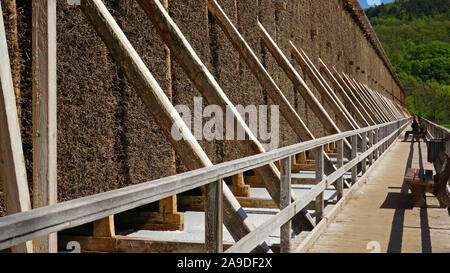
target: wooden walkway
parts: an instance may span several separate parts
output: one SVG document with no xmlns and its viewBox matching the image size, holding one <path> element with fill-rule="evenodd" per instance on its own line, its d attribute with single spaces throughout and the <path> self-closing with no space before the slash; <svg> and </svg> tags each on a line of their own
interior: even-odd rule
<svg viewBox="0 0 450 273">
<path fill-rule="evenodd" d="M 403 181 L 404 174 L 407 167 L 433 169 L 432 164 L 427 162 L 426 144 L 421 141 L 420 145 L 416 143 L 397 141 L 378 166 L 374 166 L 365 183 L 353 195 L 334 220 L 308 251 L 313 253 L 369 252 L 376 251 L 393 253 L 406 252 L 422 252 L 426 253 L 433 252 L 441 252 L 450 253 L 450 219 L 447 209 L 438 208 L 438 202 L 432 194 L 427 194 L 427 208 L 411 208 L 408 186 Z"/>
</svg>

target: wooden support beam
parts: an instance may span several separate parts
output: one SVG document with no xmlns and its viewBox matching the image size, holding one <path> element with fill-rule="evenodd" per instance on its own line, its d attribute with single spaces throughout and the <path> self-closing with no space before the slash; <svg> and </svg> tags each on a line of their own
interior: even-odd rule
<svg viewBox="0 0 450 273">
<path fill-rule="evenodd" d="M 177 26 L 173 21 L 158 0 L 147 1 L 143 0 L 138 0 L 138 2 L 153 23 L 161 37 L 171 50 L 172 53 L 196 87 L 210 104 L 215 104 L 224 109 L 229 109 L 233 114 L 236 123 L 235 134 L 238 130 L 245 133 L 247 141 L 237 141 L 236 143 L 243 156 L 253 155 L 266 152 L 261 144 L 256 138 L 248 127 L 245 122 L 212 75 L 201 61 Z M 280 180 L 279 171 L 274 164 L 271 164 L 254 170 L 264 183 L 269 193 L 276 203 L 280 205 L 280 199 L 279 188 Z M 314 226 L 314 221 L 306 210 L 302 210 L 293 221 L 293 228 L 297 234 L 304 230 L 311 230 Z M 293 193 L 292 197 L 295 201 L 295 196 Z"/>
<path fill-rule="evenodd" d="M 33 208 L 37 208 L 45 206 L 52 205 L 57 203 L 57 71 L 56 60 L 57 56 L 56 21 L 56 0 L 37 0 L 32 2 L 32 53 L 33 61 L 32 65 L 33 81 L 33 184 Z M 41 253 L 57 253 L 57 234 L 52 234 L 33 240 L 34 252 Z"/>
<path fill-rule="evenodd" d="M 168 213 L 160 212 L 156 212 L 136 210 L 131 210 L 115 215 L 114 217 L 116 226 L 120 229 L 129 229 L 150 230 L 173 231 L 184 231 L 184 213 L 176 212 Z M 202 202 L 201 207 L 198 208 L 198 211 L 204 211 L 204 202 Z"/>
<path fill-rule="evenodd" d="M 267 32 L 261 23 L 258 23 L 261 38 L 268 49 L 277 62 L 280 67 L 281 67 L 288 77 L 297 88 L 300 92 L 300 94 L 308 104 L 319 119 L 328 133 L 332 134 L 340 132 L 339 129 L 309 88 L 289 61 Z M 350 147 L 350 143 L 346 142 L 346 146 Z"/>
<path fill-rule="evenodd" d="M 94 222 L 93 232 L 93 236 L 98 237 L 113 237 L 116 235 L 115 232 L 114 216 L 108 216 L 108 217 L 98 220 Z"/>
<path fill-rule="evenodd" d="M 404 117 L 400 108 L 398 105 L 398 104 L 391 100 L 385 97 L 386 102 L 390 105 L 393 110 L 395 111 L 397 119 L 401 119 L 404 118 Z"/>
<path fill-rule="evenodd" d="M 303 152 L 299 154 L 298 157 L 298 163 L 306 163 L 306 152 Z"/>
<path fill-rule="evenodd" d="M 388 106 L 384 100 L 383 101 L 382 95 L 377 92 L 372 90 L 365 85 L 363 83 L 362 85 L 378 102 L 380 106 L 384 111 L 386 115 L 390 118 L 391 121 L 396 120 L 395 114 L 394 113 L 390 107 L 391 106 Z"/>
<path fill-rule="evenodd" d="M 361 153 L 364 153 L 367 149 L 367 132 L 363 132 L 365 133 L 362 133 L 362 140 L 361 149 Z M 367 169 L 367 159 L 363 159 L 362 162 L 362 174 L 364 175 L 366 173 Z"/>
<path fill-rule="evenodd" d="M 371 148 L 374 144 L 374 131 L 369 131 L 369 148 Z M 369 165 L 372 166 L 373 162 L 374 155 L 375 154 L 371 153 L 368 158 L 369 162 Z"/>
<path fill-rule="evenodd" d="M 248 197 L 250 196 L 250 185 L 245 185 L 243 172 L 232 177 L 232 185 L 229 186 L 230 189 L 235 196 Z"/>
<path fill-rule="evenodd" d="M 246 197 L 236 197 L 241 206 L 245 208 L 259 208 L 276 209 L 280 208 L 273 202 L 273 200 L 268 198 Z M 202 196 L 186 196 L 180 195 L 178 200 L 180 209 L 182 211 L 204 211 L 204 204 L 205 198 Z M 315 206 L 315 202 L 311 202 L 313 203 L 308 204 L 306 208 L 308 210 L 314 210 Z M 326 203 L 331 203 L 331 201 L 326 201 Z M 310 184 L 316 184 L 315 183 Z"/>
<path fill-rule="evenodd" d="M 372 90 L 365 85 L 366 89 L 367 89 L 377 96 L 378 98 L 384 106 L 389 112 L 392 118 L 392 120 L 397 120 L 401 118 L 396 111 L 396 110 L 389 102 L 388 103 L 389 99 L 377 92 Z"/>
<path fill-rule="evenodd" d="M 357 147 L 358 139 L 356 136 L 352 136 L 351 138 L 352 142 L 352 151 L 351 160 L 355 159 L 357 156 Z M 355 184 L 357 180 L 357 166 L 355 165 L 351 170 L 352 176 L 351 180 L 353 185 L 354 184 Z"/>
<path fill-rule="evenodd" d="M 318 184 L 323 180 L 324 176 L 324 167 L 323 150 L 323 146 L 318 146 L 320 147 L 315 148 L 314 152 L 316 156 L 316 184 Z M 316 224 L 319 224 L 323 217 L 324 211 L 324 195 L 323 191 L 318 195 L 317 196 L 315 201 L 316 205 Z"/>
<path fill-rule="evenodd" d="M 339 168 L 343 167 L 344 163 L 343 152 L 343 142 L 344 141 L 340 140 L 338 141 L 337 142 L 337 167 Z M 344 182 L 343 176 L 336 181 L 337 201 L 341 200 L 344 195 L 344 186 L 343 182 Z"/>
<path fill-rule="evenodd" d="M 205 249 L 206 253 L 223 253 L 223 218 L 222 185 L 224 184 L 222 180 L 217 181 L 219 182 L 208 184 L 207 189 L 205 204 Z"/>
<path fill-rule="evenodd" d="M 391 104 L 387 101 L 390 100 L 383 95 L 371 89 L 367 86 L 365 84 L 366 89 L 368 89 L 375 94 L 384 106 L 389 112 L 394 120 L 400 119 L 399 118 L 395 108 L 393 108 Z"/>
<path fill-rule="evenodd" d="M 123 70 L 125 75 L 136 91 L 146 107 L 153 116 L 162 130 L 185 165 L 191 170 L 199 168 L 213 165 L 182 119 L 135 50 L 111 15 L 108 10 L 100 0 L 88 0 L 82 1 L 80 7 L 103 41 L 108 48 L 116 62 L 120 65 Z M 227 186 L 223 184 L 224 200 L 224 222 L 228 230 L 235 240 L 238 240 L 250 232 L 255 228 L 247 218 L 245 214 L 242 214 L 240 205 Z M 175 140 L 172 136 L 172 125 L 182 136 L 180 140 Z M 261 251 L 267 250 L 267 248 L 260 247 Z M 164 7 L 160 7 L 165 11 Z"/>
<path fill-rule="evenodd" d="M 2 181 L 3 190 L 3 194 L 6 205 L 7 214 L 13 214 L 26 211 L 31 209 L 30 200 L 21 137 L 13 83 L 4 24 L 3 16 L 0 16 L 0 181 Z M 32 242 L 26 242 L 12 248 L 12 251 L 18 253 L 30 253 L 33 251 Z M 3 14 L 0 2 L 0 15 Z"/>
<path fill-rule="evenodd" d="M 376 119 L 378 124 L 383 123 L 384 121 L 379 115 L 378 113 L 373 106 L 358 89 L 352 81 L 348 78 L 346 74 L 342 73 L 343 77 L 343 79 L 347 84 L 350 88 L 350 89 L 353 93 L 363 105 L 365 109 L 368 109 L 372 116 Z"/>
<path fill-rule="evenodd" d="M 335 133 L 340 130 L 332 124 L 334 124 L 330 116 L 325 111 L 320 103 L 306 84 L 303 80 L 298 74 L 290 63 L 273 40 L 268 33 L 262 24 L 258 22 L 259 32 L 260 30 L 260 36 L 265 45 L 274 57 L 279 65 L 285 72 L 297 88 L 301 91 L 300 94 L 304 97 L 305 101 L 312 100 L 310 107 L 312 108 L 318 117 L 321 121 L 326 127 L 327 131 L 331 133 Z"/>
<path fill-rule="evenodd" d="M 365 92 L 366 96 L 373 101 L 380 112 L 381 113 L 382 113 L 387 120 L 390 121 L 394 120 L 391 115 L 389 111 L 385 107 L 376 95 L 376 94 L 369 89 L 363 84 L 362 83 L 358 83 L 354 80 L 358 85 L 363 92 Z"/>
<path fill-rule="evenodd" d="M 355 104 L 356 102 L 353 101 L 341 85 L 336 79 L 328 68 L 323 61 L 319 58 L 320 65 L 321 69 L 325 74 L 334 87 L 338 92 L 344 100 L 345 104 L 350 107 L 350 109 L 356 117 L 358 120 L 361 127 L 364 127 L 374 125 L 375 123 L 371 124 L 364 116 Z"/>
<path fill-rule="evenodd" d="M 280 173 L 281 173 L 280 194 L 281 206 L 280 208 L 281 210 L 289 206 L 291 202 L 291 195 L 290 197 L 291 189 L 291 156 L 281 160 Z M 291 221 L 288 221 L 280 227 L 280 253 L 289 253 L 291 248 Z"/>
<path fill-rule="evenodd" d="M 390 112 L 393 117 L 394 120 L 397 120 L 401 118 L 402 117 L 398 115 L 398 109 L 391 104 L 391 100 L 386 97 L 383 95 L 379 93 L 372 90 L 370 91 L 374 92 L 379 98 L 385 106 L 385 107 L 389 109 Z M 366 88 L 368 88 L 367 85 Z"/>
<path fill-rule="evenodd" d="M 184 221 L 184 217 L 181 216 L 177 211 L 177 195 L 160 200 L 159 203 L 159 213 L 163 214 L 164 218 L 167 219 L 166 215 L 171 214 L 175 214 L 171 217 L 175 216 L 175 219 L 179 219 L 174 222 L 170 223 L 178 227 L 179 231 L 184 229 L 184 222 L 179 221 Z M 171 103 L 173 104 L 173 97 L 172 74 L 172 62 L 170 54 L 170 49 L 165 44 L 164 49 L 166 61 L 166 65 L 167 69 L 166 76 L 168 80 L 168 86 L 166 92 Z M 176 174 L 176 156 L 173 147 L 171 147 L 171 164 L 170 169 L 172 169 L 173 174 Z M 167 11 L 169 8 L 169 0 L 162 0 L 162 4 Z"/>
<path fill-rule="evenodd" d="M 390 120 L 389 119 L 386 115 L 381 109 L 379 105 L 375 100 L 362 86 L 362 85 L 355 80 L 350 78 L 351 82 L 352 81 L 356 88 L 370 104 L 375 110 L 384 122 L 388 122 Z"/>
<path fill-rule="evenodd" d="M 344 90 L 355 104 L 356 105 L 358 110 L 362 113 L 364 117 L 371 125 L 375 125 L 377 124 L 376 117 L 375 118 L 371 112 L 370 114 L 370 109 L 367 108 L 361 100 L 354 92 L 351 87 L 343 78 L 333 66 L 332 68 L 332 73 L 335 78 L 344 89 Z"/>
<path fill-rule="evenodd" d="M 380 138 L 380 133 L 379 129 L 375 129 L 374 138 L 374 144 L 377 144 L 379 142 Z M 380 155 L 379 151 L 381 150 L 378 148 L 376 149 L 375 150 L 374 154 L 374 158 L 376 161 L 379 157 Z"/>
<path fill-rule="evenodd" d="M 340 120 L 344 127 L 343 131 L 359 129 L 359 126 L 346 109 L 337 96 L 335 96 L 333 91 L 325 81 L 305 52 L 301 49 L 301 47 L 299 51 L 291 42 L 291 52 L 294 58 L 301 67 L 303 71 L 307 74 L 321 95 L 321 96 L 328 104 L 334 112 L 337 118 Z"/>
<path fill-rule="evenodd" d="M 293 164 L 292 168 L 292 172 L 295 173 L 297 173 L 303 171 L 311 171 L 315 170 L 315 163 L 311 163 L 313 164 Z"/>
<path fill-rule="evenodd" d="M 293 130 L 302 141 L 314 139 L 314 137 L 303 121 L 280 89 L 276 84 L 253 51 L 244 39 L 215 0 L 208 0 L 208 8 L 211 13 L 237 51 L 244 60 L 262 87 L 267 93 L 272 100 L 274 104 L 279 105 L 280 111 Z"/>
<path fill-rule="evenodd" d="M 182 241 L 174 240 L 168 241 L 136 237 L 122 236 L 106 237 L 84 236 L 61 235 L 58 243 L 61 249 L 65 249 L 68 243 L 72 241 L 75 241 L 80 243 L 82 253 L 205 253 L 205 246 L 203 242 L 199 241 Z M 224 248 L 225 250 L 232 246 L 232 243 L 225 243 Z"/>
</svg>

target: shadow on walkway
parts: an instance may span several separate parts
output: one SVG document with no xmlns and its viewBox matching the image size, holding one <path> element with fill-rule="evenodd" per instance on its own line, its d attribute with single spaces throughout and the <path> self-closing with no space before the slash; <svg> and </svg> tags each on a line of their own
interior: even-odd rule
<svg viewBox="0 0 450 273">
<path fill-rule="evenodd" d="M 395 210 L 391 227 L 391 231 L 387 253 L 400 253 L 402 249 L 404 227 L 405 211 L 407 209 L 412 209 L 410 198 L 408 191 L 408 185 L 404 181 L 400 189 L 400 193 L 389 192 L 381 208 L 386 208 L 395 209 Z M 420 213 L 422 252 L 427 253 L 431 253 L 432 251 L 430 236 L 430 230 L 428 220 L 428 215 L 427 208 L 421 208 Z M 414 154 L 414 140 L 411 141 L 410 150 L 405 170 L 412 167 L 412 162 Z M 419 141 L 418 145 L 419 163 L 421 171 L 423 171 L 423 160 L 421 147 Z"/>
</svg>

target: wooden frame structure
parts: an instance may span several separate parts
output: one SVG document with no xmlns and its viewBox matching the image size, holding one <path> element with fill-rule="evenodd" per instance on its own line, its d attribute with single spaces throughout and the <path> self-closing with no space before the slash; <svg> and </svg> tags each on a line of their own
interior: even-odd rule
<svg viewBox="0 0 450 273">
<path fill-rule="evenodd" d="M 364 152 L 359 154 L 353 159 L 328 176 L 324 176 L 302 199 L 292 202 L 269 221 L 261 225 L 248 234 L 227 250 L 227 252 L 249 252 L 260 245 L 273 231 L 290 220 L 312 201 L 316 200 L 316 206 L 322 207 L 323 198 L 316 199 L 325 189 L 340 179 L 345 173 L 378 149 L 384 152 L 384 148 L 393 143 L 411 119 L 407 118 L 402 120 L 391 122 L 308 141 L 261 154 L 243 158 L 148 182 L 112 191 L 81 198 L 0 218 L 0 249 L 4 249 L 37 237 L 87 223 L 146 204 L 195 188 L 212 183 L 217 183 L 217 180 L 260 167 L 281 159 L 289 158 L 293 155 L 323 146 L 331 142 L 340 142 L 345 138 L 366 132 L 372 132 L 377 129 L 385 129 L 389 134 Z M 283 182 L 288 183 L 289 164 L 283 163 L 287 170 L 283 170 Z M 208 222 L 218 218 L 219 211 L 217 209 L 213 217 Z M 218 236 L 206 236 L 206 240 L 216 240 Z M 212 244 L 217 247 L 220 243 L 207 241 L 206 245 Z M 220 197 L 213 201 L 217 203 L 223 202 Z M 339 152 L 342 157 L 342 148 Z M 220 207 L 220 203 L 214 206 Z M 321 172 L 322 168 L 316 170 Z"/>
<path fill-rule="evenodd" d="M 229 252 L 271 252 L 264 240 L 274 229 L 282 227 L 281 252 L 291 251 L 291 229 L 297 234 L 313 228 L 322 221 L 325 203 L 323 190 L 334 183 L 340 199 L 344 198 L 344 187 L 354 187 L 342 178 L 351 169 L 353 185 L 358 183 L 359 165 L 364 174 L 367 170 L 367 159 L 370 166 L 389 146 L 409 120 L 397 104 L 344 74 L 340 75 L 334 68 L 332 73 L 320 59 L 321 68 L 332 84 L 327 82 L 303 50 L 299 51 L 291 41 L 291 52 L 345 127 L 339 128 L 262 25 L 258 23 L 261 40 L 316 115 L 330 136 L 316 139 L 238 31 L 215 0 L 208 0 L 208 9 L 274 103 L 279 105 L 282 114 L 303 143 L 266 152 L 212 75 L 206 68 L 159 0 L 136 0 L 153 23 L 167 47 L 197 88 L 209 103 L 232 109 L 235 123 L 245 132 L 248 141 L 237 142 L 243 158 L 214 166 L 175 109 L 101 0 L 83 0 L 80 7 L 130 82 L 148 110 L 153 115 L 175 151 L 191 171 L 186 173 L 79 199 L 57 204 L 56 182 L 56 0 L 38 0 L 33 3 L 33 211 L 31 208 L 20 137 L 20 132 L 8 55 L 3 21 L 0 17 L 0 74 L 1 86 L 0 109 L 0 179 L 4 185 L 9 214 L 19 213 L 0 218 L 0 249 L 12 247 L 15 252 L 57 252 L 56 232 L 94 221 L 93 240 L 130 240 L 115 235 L 114 214 L 167 198 L 197 187 L 202 187 L 206 221 L 204 251 L 209 252 L 220 252 L 224 251 L 222 225 L 226 226 L 236 243 L 232 246 L 226 246 Z M 245 188 L 241 174 L 252 169 L 272 198 L 267 200 L 251 200 L 246 197 L 236 198 L 223 179 L 235 176 L 233 186 Z M 240 204 L 259 201 L 267 205 L 281 210 L 274 220 L 255 229 Z M 289 186 L 295 183 L 316 184 L 304 198 L 298 200 Z M 295 170 L 315 169 L 315 181 L 306 181 L 295 177 Z M 181 141 L 173 140 L 170 133 L 173 123 L 183 136 Z M 315 208 L 317 217 L 314 221 L 306 209 Z M 304 153 L 311 150 L 314 161 L 308 160 Z M 331 162 L 330 153 L 337 156 L 337 166 Z M 299 163 L 295 160 L 300 153 Z M 336 150 L 329 147 L 336 145 Z"/>
</svg>

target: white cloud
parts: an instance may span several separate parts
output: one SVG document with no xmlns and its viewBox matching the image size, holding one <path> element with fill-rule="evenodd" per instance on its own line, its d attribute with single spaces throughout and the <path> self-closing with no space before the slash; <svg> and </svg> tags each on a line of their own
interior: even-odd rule
<svg viewBox="0 0 450 273">
<path fill-rule="evenodd" d="M 379 5 L 381 4 L 381 0 L 367 0 L 367 4 L 371 6 L 378 5 Z"/>
</svg>

